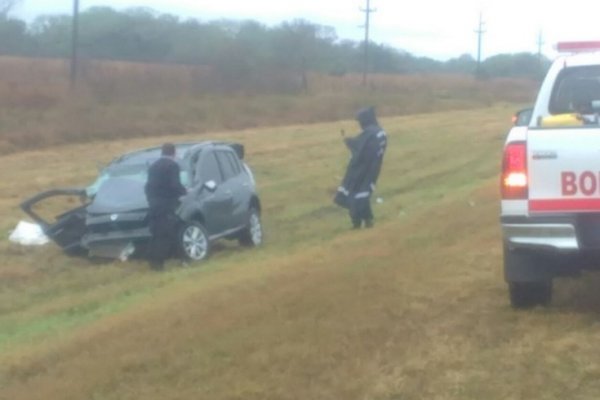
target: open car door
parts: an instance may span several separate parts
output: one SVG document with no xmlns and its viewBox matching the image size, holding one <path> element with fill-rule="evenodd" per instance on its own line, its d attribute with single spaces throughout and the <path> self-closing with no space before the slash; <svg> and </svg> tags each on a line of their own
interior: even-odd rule
<svg viewBox="0 0 600 400">
<path fill-rule="evenodd" d="M 57 189 L 41 193 L 21 203 L 22 210 L 34 220 L 42 229 L 47 236 L 56 243 L 66 252 L 70 254 L 78 254 L 84 251 L 81 241 L 86 229 L 85 221 L 86 219 L 86 210 L 88 203 L 85 189 Z M 79 203 L 82 199 L 86 199 L 81 205 L 55 217 L 55 221 L 47 221 L 36 212 L 34 208 L 44 201 L 54 197 L 76 198 Z"/>
</svg>

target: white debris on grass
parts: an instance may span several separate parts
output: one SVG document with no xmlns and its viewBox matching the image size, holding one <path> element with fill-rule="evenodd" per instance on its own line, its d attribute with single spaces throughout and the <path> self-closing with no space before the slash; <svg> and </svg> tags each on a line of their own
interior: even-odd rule
<svg viewBox="0 0 600 400">
<path fill-rule="evenodd" d="M 49 241 L 48 237 L 44 233 L 42 229 L 39 225 L 32 223 L 24 221 L 20 221 L 15 228 L 11 233 L 9 237 L 9 241 L 25 246 L 39 246 L 46 245 Z"/>
<path fill-rule="evenodd" d="M 381 197 L 379 197 L 376 199 L 376 203 L 378 204 L 382 204 L 384 201 L 385 200 Z"/>
<path fill-rule="evenodd" d="M 129 243 L 122 251 L 118 257 L 121 262 L 126 262 L 129 260 L 130 256 L 134 254 L 136 249 L 134 244 L 133 243 Z"/>
</svg>

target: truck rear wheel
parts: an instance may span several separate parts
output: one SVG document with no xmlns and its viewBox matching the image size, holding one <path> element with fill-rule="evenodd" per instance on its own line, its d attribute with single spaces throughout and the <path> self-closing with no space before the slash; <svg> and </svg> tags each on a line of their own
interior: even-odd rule
<svg viewBox="0 0 600 400">
<path fill-rule="evenodd" d="M 525 249 L 511 249 L 506 243 L 504 246 L 504 267 L 505 279 L 508 284 L 510 303 L 515 308 L 527 308 L 539 305 L 547 306 L 551 302 L 552 296 L 552 283 L 553 279 L 556 274 L 555 261 L 552 256 Z"/>
<path fill-rule="evenodd" d="M 509 295 L 512 308 L 518 308 L 520 309 L 533 307 L 537 305 L 547 306 L 551 302 L 552 296 L 552 281 L 548 282 L 509 282 Z"/>
</svg>

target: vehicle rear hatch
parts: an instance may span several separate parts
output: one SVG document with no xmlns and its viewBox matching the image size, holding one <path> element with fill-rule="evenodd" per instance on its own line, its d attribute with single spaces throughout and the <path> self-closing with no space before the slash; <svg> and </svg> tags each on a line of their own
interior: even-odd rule
<svg viewBox="0 0 600 400">
<path fill-rule="evenodd" d="M 580 244 L 587 248 L 600 248 L 600 127 L 581 127 L 564 129 L 544 129 L 530 130 L 528 136 L 529 192 L 529 213 L 533 216 L 551 216 L 555 222 L 558 216 L 575 225 Z"/>
<path fill-rule="evenodd" d="M 554 129 L 529 129 L 527 144 L 529 179 L 529 213 L 600 213 L 600 127 L 591 128 L 582 127 L 580 128 Z"/>
</svg>

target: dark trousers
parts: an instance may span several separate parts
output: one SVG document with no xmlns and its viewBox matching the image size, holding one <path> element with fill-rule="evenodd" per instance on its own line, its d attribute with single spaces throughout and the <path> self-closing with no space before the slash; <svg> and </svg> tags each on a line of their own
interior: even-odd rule
<svg viewBox="0 0 600 400">
<path fill-rule="evenodd" d="M 148 254 L 148 258 L 152 266 L 161 269 L 165 261 L 173 255 L 177 241 L 177 217 L 174 210 L 162 208 L 151 209 L 149 215 L 149 226 L 151 234 L 151 239 L 149 243 Z"/>
<path fill-rule="evenodd" d="M 370 202 L 370 196 L 366 198 L 354 199 L 351 200 L 349 210 L 351 220 L 354 227 L 360 227 L 363 222 L 371 224 L 374 218 Z"/>
</svg>

